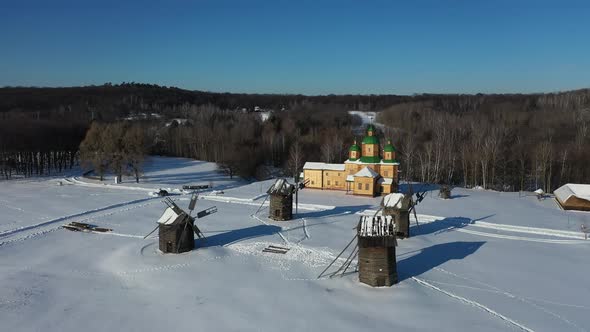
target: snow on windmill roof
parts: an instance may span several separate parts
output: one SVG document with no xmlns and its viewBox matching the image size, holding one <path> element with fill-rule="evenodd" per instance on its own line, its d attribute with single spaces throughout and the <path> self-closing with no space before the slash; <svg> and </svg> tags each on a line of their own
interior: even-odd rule
<svg viewBox="0 0 590 332">
<path fill-rule="evenodd" d="M 303 168 L 305 171 L 305 169 L 314 170 L 327 170 L 344 171 L 345 169 L 345 165 L 343 164 L 331 164 L 319 162 L 306 162 Z"/>
<path fill-rule="evenodd" d="M 380 175 L 370 168 L 366 167 L 363 168 L 363 169 L 355 174 L 354 173 L 354 177 L 368 177 L 375 178 L 379 176 Z"/>
<path fill-rule="evenodd" d="M 574 184 L 568 183 L 559 188 L 554 191 L 555 196 L 561 201 L 564 202 L 573 196 L 581 199 L 590 201 L 590 184 Z"/>
<path fill-rule="evenodd" d="M 157 222 L 160 224 L 166 225 L 170 225 L 175 223 L 175 221 L 179 219 L 180 215 L 175 212 L 172 208 L 168 207 L 164 212 Z"/>
<path fill-rule="evenodd" d="M 289 184 L 285 179 L 279 179 L 268 189 L 267 193 L 270 194 L 288 195 L 293 193 L 295 187 L 293 184 Z"/>
<path fill-rule="evenodd" d="M 361 216 L 360 224 L 358 230 L 358 235 L 365 237 L 376 237 L 391 236 L 395 236 L 395 224 L 392 216 Z"/>
<path fill-rule="evenodd" d="M 393 193 L 386 195 L 383 199 L 381 203 L 382 206 L 386 208 L 403 209 L 408 209 L 410 204 L 410 197 L 405 195 L 401 193 Z"/>
</svg>

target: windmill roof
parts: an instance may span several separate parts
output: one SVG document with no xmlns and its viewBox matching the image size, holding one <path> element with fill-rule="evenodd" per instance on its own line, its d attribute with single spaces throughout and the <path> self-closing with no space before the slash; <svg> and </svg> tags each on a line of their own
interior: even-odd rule
<svg viewBox="0 0 590 332">
<path fill-rule="evenodd" d="M 410 197 L 405 195 L 401 193 L 392 193 L 385 196 L 382 201 L 382 206 L 385 207 L 399 209 L 409 209 Z"/>
<path fill-rule="evenodd" d="M 267 193 L 270 194 L 274 194 L 287 195 L 292 194 L 295 188 L 294 184 L 290 184 L 284 179 L 279 179 L 268 189 Z"/>
<path fill-rule="evenodd" d="M 394 220 L 392 216 L 361 216 L 360 220 L 360 224 L 358 228 L 358 235 L 362 236 L 373 237 L 391 236 L 395 236 L 395 225 Z"/>
<path fill-rule="evenodd" d="M 368 177 L 375 178 L 379 176 L 379 174 L 370 168 L 366 167 L 363 168 L 363 169 L 355 174 L 354 173 L 354 177 Z"/>
<path fill-rule="evenodd" d="M 176 213 L 172 208 L 168 207 L 164 212 L 157 222 L 160 224 L 165 225 L 169 225 L 173 224 L 182 217 L 181 216 L 181 215 Z"/>
</svg>

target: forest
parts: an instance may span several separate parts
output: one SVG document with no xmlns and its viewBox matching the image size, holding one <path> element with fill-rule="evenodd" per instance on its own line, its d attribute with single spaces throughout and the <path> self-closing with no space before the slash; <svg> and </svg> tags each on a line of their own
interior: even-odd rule
<svg viewBox="0 0 590 332">
<path fill-rule="evenodd" d="M 409 96 L 383 95 L 337 95 L 315 96 L 214 93 L 135 83 L 109 84 L 98 86 L 59 88 L 36 88 L 8 87 L 0 89 L 0 177 L 8 178 L 58 173 L 79 164 L 101 176 L 106 172 L 132 176 L 139 182 L 143 158 L 147 154 L 185 157 L 216 162 L 229 176 L 264 177 L 268 168 L 281 168 L 289 176 L 298 174 L 305 161 L 343 162 L 361 120 L 350 115 L 349 110 L 379 111 L 376 121 L 385 125 L 379 137 L 393 138 L 401 165 L 401 178 L 407 180 L 515 191 L 541 188 L 549 192 L 566 182 L 590 183 L 590 131 L 590 93 L 588 89 L 547 94 L 449 95 L 424 94 Z M 266 121 L 252 111 L 256 107 L 273 111 Z"/>
</svg>

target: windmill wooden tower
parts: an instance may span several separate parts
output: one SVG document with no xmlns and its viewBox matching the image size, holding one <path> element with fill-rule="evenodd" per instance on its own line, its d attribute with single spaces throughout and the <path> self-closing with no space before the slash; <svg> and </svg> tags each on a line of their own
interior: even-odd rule
<svg viewBox="0 0 590 332">
<path fill-rule="evenodd" d="M 361 216 L 357 229 L 358 247 L 358 261 L 359 281 L 373 287 L 390 286 L 398 282 L 396 260 L 396 233 L 395 224 L 392 216 Z"/>
<path fill-rule="evenodd" d="M 378 216 L 361 216 L 358 224 L 356 228 L 356 234 L 348 244 L 324 270 L 320 274 L 318 278 L 328 275 L 331 278 L 338 275 L 343 276 L 349 268 L 355 259 L 357 259 L 357 264 L 356 269 L 359 273 L 359 281 L 373 287 L 390 286 L 398 282 L 395 248 L 397 244 L 396 237 L 396 227 L 393 216 Z M 340 257 L 344 254 L 357 238 L 357 242 L 342 265 L 335 271 L 330 273 L 326 273 Z"/>
<path fill-rule="evenodd" d="M 269 212 L 269 218 L 271 219 L 280 221 L 291 220 L 293 215 L 293 195 L 296 190 L 295 185 L 289 183 L 284 179 L 278 179 L 267 191 L 270 197 Z"/>
<path fill-rule="evenodd" d="M 205 238 L 200 230 L 195 223 L 195 219 L 201 218 L 211 214 L 217 212 L 217 207 L 212 207 L 204 210 L 197 213 L 195 217 L 191 216 L 193 210 L 194 210 L 198 197 L 197 193 L 192 195 L 189 205 L 189 214 L 182 209 L 172 200 L 168 198 L 163 202 L 168 206 L 157 222 L 157 227 L 143 238 L 145 239 L 157 229 L 159 229 L 159 249 L 164 253 L 180 253 L 190 251 L 194 249 L 195 241 L 195 234 L 200 238 Z"/>
<path fill-rule="evenodd" d="M 409 219 L 411 206 L 412 204 L 411 195 L 407 195 L 400 193 L 393 193 L 387 195 L 383 198 L 381 203 L 382 211 L 382 215 L 387 216 L 393 216 L 396 227 L 397 238 L 406 238 L 410 237 L 410 224 Z"/>
</svg>

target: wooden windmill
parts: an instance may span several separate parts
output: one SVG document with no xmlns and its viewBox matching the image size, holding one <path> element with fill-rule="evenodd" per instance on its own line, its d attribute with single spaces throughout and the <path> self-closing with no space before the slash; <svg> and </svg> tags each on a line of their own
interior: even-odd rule
<svg viewBox="0 0 590 332">
<path fill-rule="evenodd" d="M 358 224 L 356 228 L 356 234 L 348 244 L 332 262 L 320 274 L 318 278 L 328 275 L 331 278 L 335 276 L 343 276 L 350 267 L 355 259 L 357 259 L 357 265 L 356 269 L 359 273 L 359 281 L 373 287 L 390 286 L 398 282 L 395 247 L 397 246 L 396 235 L 396 225 L 392 216 L 361 216 Z M 352 249 L 346 259 L 338 269 L 330 273 L 326 273 L 335 262 L 339 260 L 353 243 L 356 238 L 357 242 Z"/>
<path fill-rule="evenodd" d="M 217 212 L 216 206 L 198 212 L 196 216 L 191 216 L 198 199 L 198 194 L 193 193 L 189 206 L 189 213 L 187 213 L 168 197 L 163 202 L 168 206 L 157 222 L 156 228 L 143 238 L 146 238 L 157 229 L 159 230 L 159 249 L 164 253 L 180 253 L 190 251 L 194 248 L 195 233 L 198 238 L 206 238 L 195 223 L 195 220 Z"/>
<path fill-rule="evenodd" d="M 291 220 L 293 213 L 293 195 L 298 188 L 294 185 L 288 183 L 286 179 L 279 179 L 266 191 L 270 198 L 269 211 L 269 218 L 276 220 Z"/>
</svg>

